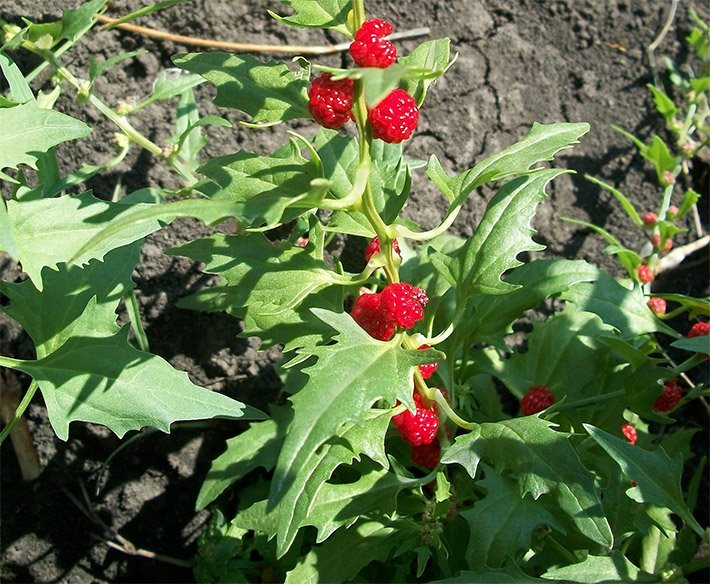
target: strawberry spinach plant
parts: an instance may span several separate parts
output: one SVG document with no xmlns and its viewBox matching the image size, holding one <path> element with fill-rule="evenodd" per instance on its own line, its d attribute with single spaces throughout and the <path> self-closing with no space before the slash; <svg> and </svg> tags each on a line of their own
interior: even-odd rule
<svg viewBox="0 0 710 584">
<path fill-rule="evenodd" d="M 706 362 L 707 324 L 688 340 L 649 309 L 637 258 L 619 253 L 633 268 L 630 279 L 618 280 L 583 260 L 536 259 L 523 264 L 520 254 L 543 249 L 533 238 L 532 220 L 550 182 L 567 171 L 546 164 L 589 131 L 586 123 L 535 124 L 521 140 L 453 177 L 434 155 L 425 163 L 404 155 L 430 88 L 453 65 L 448 39 L 427 40 L 404 56 L 390 39 L 392 23 L 366 14 L 363 0 L 289 1 L 290 15 L 272 15 L 285 25 L 326 29 L 351 39 L 352 68 L 335 68 L 297 59 L 289 63 L 219 52 L 177 54 L 172 62 L 190 74 L 165 81 L 163 97 L 180 96 L 181 107 L 171 145 L 162 148 L 147 140 L 127 121 L 135 104 L 113 110 L 61 63 L 61 51 L 106 3 L 92 0 L 52 27 L 32 24 L 8 31 L 6 49 L 25 48 L 43 57 L 61 81 L 118 125 L 120 147 L 136 144 L 157 154 L 181 176 L 184 187 L 174 191 L 148 188 L 110 202 L 66 191 L 92 169 L 58 177 L 52 147 L 87 133 L 88 127 L 51 109 L 52 96 L 35 96 L 4 51 L 0 63 L 11 89 L 0 115 L 39 129 L 29 137 L 6 139 L 0 170 L 11 168 L 12 197 L 0 209 L 3 249 L 20 262 L 29 280 L 1 286 L 10 303 L 4 310 L 23 325 L 36 344 L 37 361 L 0 357 L 0 364 L 28 373 L 43 393 L 55 431 L 65 439 L 72 419 L 103 423 L 118 433 L 149 424 L 166 430 L 171 420 L 216 416 L 260 416 L 254 410 L 195 387 L 158 357 L 132 346 L 146 344 L 131 305 L 131 275 L 143 237 L 178 217 L 194 217 L 210 225 L 231 220 L 234 234 L 217 232 L 169 251 L 201 263 L 219 283 L 180 300 L 182 308 L 226 312 L 244 321 L 243 335 L 261 338 L 262 348 L 281 346 L 284 396 L 270 408 L 268 419 L 253 422 L 213 463 L 197 500 L 198 510 L 212 504 L 227 490 L 236 490 L 237 504 L 228 513 L 213 506 L 213 519 L 201 540 L 195 573 L 199 581 L 439 581 L 464 582 L 556 580 L 580 582 L 678 580 L 708 566 L 708 534 L 694 515 L 705 463 L 692 460 L 691 441 L 696 429 L 674 427 L 676 412 L 708 394 L 702 385 L 687 389 L 681 376 Z M 253 130 L 302 119 L 313 121 L 274 153 L 238 152 L 199 161 L 204 126 L 221 120 L 199 115 L 191 87 L 203 79 L 216 87 L 215 104 L 244 111 Z M 401 215 L 420 167 L 448 204 L 438 225 L 428 231 Z M 472 237 L 465 240 L 449 232 L 466 200 L 486 184 L 496 188 Z M 340 233 L 365 243 L 365 269 L 352 273 L 328 253 L 328 243 Z M 527 316 L 532 323 L 522 347 L 511 342 L 512 325 Z M 115 308 L 124 299 L 134 330 L 116 325 Z M 707 313 L 707 301 L 678 301 L 693 317 Z M 659 338 L 686 353 L 680 365 L 665 356 Z M 684 477 L 688 461 L 697 469 Z"/>
</svg>

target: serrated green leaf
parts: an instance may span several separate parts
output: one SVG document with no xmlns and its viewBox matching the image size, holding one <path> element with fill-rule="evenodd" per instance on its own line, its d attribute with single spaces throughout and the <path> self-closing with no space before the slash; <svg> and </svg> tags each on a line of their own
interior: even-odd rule
<svg viewBox="0 0 710 584">
<path fill-rule="evenodd" d="M 647 84 L 646 87 L 651 91 L 656 109 L 666 120 L 668 122 L 672 121 L 674 116 L 678 113 L 679 110 L 671 98 L 662 90 L 651 84 Z"/>
<path fill-rule="evenodd" d="M 320 0 L 316 2 L 309 0 L 283 0 L 284 3 L 293 9 L 294 14 L 289 16 L 281 16 L 269 11 L 272 17 L 284 24 L 298 27 L 332 29 L 347 35 L 351 34 L 348 28 L 348 16 L 352 8 L 351 0 Z"/>
<path fill-rule="evenodd" d="M 291 139 L 289 148 L 269 156 L 261 156 L 244 150 L 229 156 L 213 158 L 197 170 L 220 188 L 209 197 L 216 201 L 231 201 L 243 207 L 242 218 L 247 226 L 272 226 L 294 219 L 308 210 L 318 206 L 327 193 L 331 183 L 323 178 L 323 168 L 316 156 L 308 159 L 302 155 L 299 144 L 295 139 Z"/>
<path fill-rule="evenodd" d="M 155 220 L 135 224 L 131 223 L 119 233 L 86 250 L 83 248 L 102 232 L 109 221 L 118 220 L 130 213 L 150 209 L 152 205 L 126 205 L 101 201 L 92 196 L 89 191 L 77 196 L 65 196 L 57 198 L 22 201 L 8 200 L 7 207 L 16 246 L 22 267 L 37 288 L 42 291 L 41 269 L 45 267 L 53 268 L 60 263 L 82 264 L 94 258 L 100 259 L 111 250 L 133 242 L 160 228 L 160 224 Z"/>
<path fill-rule="evenodd" d="M 118 331 L 116 311 L 119 301 L 133 286 L 131 275 L 140 255 L 140 244 L 133 244 L 107 253 L 103 262 L 93 259 L 85 267 L 59 265 L 57 270 L 42 268 L 42 291 L 37 290 L 30 279 L 18 284 L 0 282 L 0 291 L 9 298 L 11 304 L 1 310 L 20 323 L 33 340 L 38 358 L 44 358 L 58 348 L 69 338 L 81 336 L 110 336 Z"/>
<path fill-rule="evenodd" d="M 295 119 L 312 117 L 308 111 L 306 90 L 307 80 L 292 72 L 285 64 L 272 61 L 263 63 L 248 55 L 237 55 L 219 52 L 185 54 L 173 56 L 172 60 L 177 66 L 200 75 L 217 87 L 217 96 L 214 101 L 216 105 L 238 109 L 250 115 L 254 124 L 267 125 Z"/>
<path fill-rule="evenodd" d="M 680 335 L 654 316 L 648 308 L 647 301 L 640 288 L 629 289 L 623 286 L 612 277 L 601 271 L 596 281 L 592 283 L 581 283 L 561 293 L 560 298 L 573 303 L 581 310 L 597 314 L 605 324 L 609 324 L 615 328 L 622 339 L 629 339 L 642 335 L 654 332 L 660 332 L 676 338 Z"/>
<path fill-rule="evenodd" d="M 638 567 L 650 574 L 659 574 L 666 565 L 676 545 L 677 530 L 671 516 L 672 512 L 668 509 L 648 506 L 647 513 L 638 517 L 637 525 L 643 536 L 641 543 L 641 558 Z"/>
<path fill-rule="evenodd" d="M 676 216 L 678 218 L 682 217 L 690 211 L 693 207 L 700 199 L 700 194 L 691 189 L 685 192 L 677 213 Z"/>
<path fill-rule="evenodd" d="M 399 58 L 398 62 L 408 68 L 428 70 L 432 72 L 432 75 L 422 79 L 407 79 L 402 87 L 415 99 L 417 106 L 421 106 L 425 98 L 428 88 L 449 68 L 450 42 L 447 38 L 426 41 L 415 48 L 410 54 Z"/>
<path fill-rule="evenodd" d="M 486 566 L 494 568 L 501 566 L 506 559 L 518 557 L 519 553 L 530 548 L 531 537 L 535 529 L 541 525 L 553 526 L 563 533 L 563 528 L 557 524 L 553 516 L 539 504 L 526 496 L 521 497 L 504 479 L 487 467 L 484 479 L 476 483 L 487 490 L 487 495 L 481 499 L 470 509 L 461 512 L 461 516 L 466 520 L 470 529 L 470 536 L 467 553 L 467 561 L 470 566 Z"/>
<path fill-rule="evenodd" d="M 4 199 L 0 201 L 0 251 L 8 253 L 13 259 L 17 260 L 19 259 L 19 255 L 13 235 L 12 230 L 12 225 L 8 214 L 5 200 Z"/>
<path fill-rule="evenodd" d="M 91 27 L 95 21 L 95 14 L 102 11 L 108 0 L 91 0 L 81 4 L 77 9 L 68 9 L 63 11 L 61 38 L 65 39 L 71 42 L 75 41 L 83 35 L 87 29 Z"/>
<path fill-rule="evenodd" d="M 359 163 L 359 155 L 357 142 L 353 136 L 344 135 L 334 130 L 320 128 L 313 139 L 313 144 L 323 165 L 323 175 L 327 177 L 330 182 L 330 192 L 337 198 L 342 198 L 349 194 L 353 187 L 353 179 L 355 170 Z"/>
<path fill-rule="evenodd" d="M 615 551 L 609 556 L 596 556 L 590 555 L 582 562 L 550 570 L 543 574 L 543 578 L 567 582 L 597 584 L 619 582 L 634 582 L 638 581 L 655 582 L 655 579 L 639 579 L 640 569 L 633 564 L 619 551 Z"/>
<path fill-rule="evenodd" d="M 581 533 L 593 541 L 607 548 L 612 548 L 613 536 L 609 525 L 603 514 L 600 500 L 591 474 L 580 462 L 568 439 L 570 435 L 554 431 L 551 423 L 534 415 L 499 422 L 481 424 L 469 434 L 459 436 L 444 454 L 441 461 L 445 464 L 460 463 L 474 479 L 479 462 L 483 460 L 498 470 L 505 468 L 517 474 L 520 485 L 520 496 L 530 493 L 534 500 L 546 493 L 553 494 L 561 510 L 568 514 Z"/>
<path fill-rule="evenodd" d="M 73 420 L 103 424 L 121 437 L 128 431 L 150 426 L 169 433 L 171 422 L 179 420 L 191 420 L 217 417 L 258 419 L 264 416 L 257 410 L 219 394 L 192 384 L 185 373 L 174 369 L 160 357 L 137 350 L 127 341 L 128 327 L 124 328 L 111 337 L 71 337 L 61 347 L 42 359 L 19 362 L 12 367 L 30 375 L 37 381 L 42 392 L 51 425 L 60 439 L 67 440 L 69 433 L 69 425 Z"/>
<path fill-rule="evenodd" d="M 25 164 L 34 168 L 37 160 L 36 153 L 48 151 L 51 147 L 60 143 L 86 136 L 91 130 L 86 124 L 59 112 L 40 108 L 34 100 L 11 108 L 0 108 L 0 125 L 3 129 L 0 139 L 0 177 L 4 176 L 2 170 L 9 167 L 14 168 L 21 164 Z"/>
<path fill-rule="evenodd" d="M 396 338 L 389 342 L 378 341 L 365 332 L 347 313 L 338 314 L 314 308 L 315 315 L 336 330 L 335 343 L 310 349 L 308 353 L 318 358 L 315 364 L 303 370 L 309 377 L 307 385 L 291 398 L 295 414 L 275 471 L 269 500 L 272 509 L 293 489 L 302 489 L 303 485 L 298 479 L 299 470 L 315 453 L 320 445 L 335 435 L 343 424 L 363 419 L 372 404 L 379 399 L 393 405 L 398 400 L 413 408 L 413 368 L 417 365 L 438 358 L 439 353 L 431 351 L 414 351 L 403 349 Z M 338 381 L 334 384 L 332 371 L 338 371 Z"/>
<path fill-rule="evenodd" d="M 131 107 L 131 111 L 137 111 L 159 101 L 170 99 L 173 97 L 180 95 L 204 82 L 203 77 L 197 74 L 188 74 L 184 71 L 175 68 L 161 71 L 157 76 L 154 82 L 152 90 L 149 96 L 137 104 Z"/>
<path fill-rule="evenodd" d="M 458 285 L 457 291 L 459 304 L 463 305 L 467 298 L 475 294 L 504 294 L 514 290 L 518 287 L 501 280 L 501 276 L 505 271 L 523 264 L 516 258 L 521 252 L 544 249 L 530 238 L 534 232 L 530 224 L 538 205 L 546 196 L 544 189 L 551 180 L 566 171 L 555 169 L 537 171 L 528 175 L 512 180 L 504 185 L 488 204 L 483 217 L 474 234 L 447 264 Z"/>
<path fill-rule="evenodd" d="M 682 466 L 682 458 L 670 459 L 662 448 L 650 452 L 611 435 L 589 424 L 583 424 L 590 435 L 614 460 L 626 475 L 638 484 L 627 491 L 627 496 L 640 503 L 649 503 L 670 509 L 676 514 L 702 538 L 704 531 L 687 508 L 684 500 L 681 486 Z"/>
</svg>

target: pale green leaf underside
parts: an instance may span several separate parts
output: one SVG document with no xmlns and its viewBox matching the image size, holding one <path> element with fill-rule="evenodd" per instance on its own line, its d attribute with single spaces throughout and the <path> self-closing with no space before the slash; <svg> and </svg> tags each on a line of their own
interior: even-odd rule
<svg viewBox="0 0 710 584">
<path fill-rule="evenodd" d="M 309 0 L 284 0 L 284 3 L 293 8 L 294 14 L 289 16 L 281 16 L 269 11 L 272 17 L 285 24 L 300 27 L 333 29 L 345 34 L 350 34 L 347 25 L 349 13 L 352 7 L 351 0 L 320 0 L 316 2 Z"/>
<path fill-rule="evenodd" d="M 160 357 L 137 350 L 127 340 L 128 328 L 123 328 L 116 335 L 109 337 L 72 337 L 58 349 L 43 359 L 22 362 L 15 367 L 33 377 L 38 383 L 46 404 L 51 425 L 59 438 L 66 440 L 69 434 L 69 424 L 73 421 L 83 421 L 105 425 L 120 437 L 130 430 L 135 430 L 148 426 L 167 432 L 172 422 L 179 420 L 192 420 L 219 417 L 260 419 L 264 415 L 252 408 L 222 395 L 194 385 L 184 372 L 178 371 Z"/>
<path fill-rule="evenodd" d="M 596 556 L 590 555 L 582 562 L 550 570 L 542 576 L 547 579 L 575 583 L 596 584 L 600 582 L 634 582 L 639 575 L 640 570 L 625 557 L 618 549 L 610 556 Z"/>
</svg>

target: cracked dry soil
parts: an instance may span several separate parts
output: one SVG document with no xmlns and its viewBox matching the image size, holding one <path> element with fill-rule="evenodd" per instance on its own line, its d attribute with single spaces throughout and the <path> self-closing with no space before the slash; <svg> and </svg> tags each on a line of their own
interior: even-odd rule
<svg viewBox="0 0 710 584">
<path fill-rule="evenodd" d="M 460 172 L 524 135 L 533 122 L 589 121 L 592 129 L 574 150 L 563 154 L 560 164 L 578 173 L 557 178 L 535 219 L 536 239 L 547 246 L 543 256 L 586 259 L 618 274 L 614 259 L 602 254 L 606 243 L 589 232 L 561 221 L 561 216 L 573 216 L 602 225 L 627 244 L 638 246 L 638 233 L 630 228 L 610 197 L 583 178 L 588 173 L 617 186 L 642 209 L 652 208 L 658 197 L 653 174 L 610 125 L 620 126 L 644 139 L 663 130 L 644 85 L 653 79 L 644 53 L 665 22 L 667 3 L 648 0 L 374 0 L 367 2 L 369 16 L 391 19 L 398 31 L 429 25 L 432 38 L 449 36 L 459 61 L 429 93 L 417 132 L 408 145 L 408 155 L 424 159 L 435 153 L 451 174 Z M 180 582 L 193 579 L 189 569 L 111 550 L 101 539 L 106 534 L 71 501 L 86 492 L 86 503 L 103 522 L 138 546 L 185 561 L 194 556 L 196 538 L 209 514 L 193 512 L 195 498 L 210 461 L 244 424 L 225 422 L 175 428 L 171 434 L 143 433 L 104 465 L 122 442 L 103 427 L 74 423 L 69 442 L 58 441 L 48 425 L 42 402 L 38 395 L 26 415 L 44 468 L 41 479 L 23 484 L 9 441 L 2 446 L 2 581 L 10 582 Z M 261 408 L 279 391 L 279 379 L 270 364 L 279 357 L 277 351 L 260 352 L 255 340 L 238 338 L 240 323 L 224 315 L 203 315 L 177 309 L 175 300 L 210 283 L 193 262 L 162 254 L 163 250 L 208 231 L 196 222 L 180 221 L 148 238 L 135 277 L 140 307 L 152 350 L 189 374 L 194 381 Z M 337 35 L 283 27 L 266 15 L 266 9 L 284 11 L 278 0 L 198 0 L 141 19 L 141 25 L 191 36 L 271 44 L 324 44 L 343 41 Z M 89 58 L 105 59 L 119 52 L 145 48 L 148 52 L 114 69 L 97 83 L 96 92 L 110 104 L 147 93 L 158 71 L 171 67 L 170 55 L 193 49 L 116 30 L 89 33 L 64 61 L 79 76 L 86 76 Z M 197 89 L 202 113 L 222 114 L 235 124 L 233 131 L 211 126 L 207 156 L 234 152 L 240 148 L 268 154 L 285 141 L 285 127 L 258 132 L 239 127 L 240 112 L 217 109 L 211 102 L 214 92 L 206 84 Z M 113 128 L 95 112 L 62 96 L 58 108 L 95 126 L 91 136 L 59 148 L 60 167 L 68 173 L 83 162 L 97 163 L 112 156 Z M 127 192 L 146 186 L 176 186 L 169 170 L 147 154 L 136 151 L 118 167 L 87 185 L 99 196 L 109 196 L 119 178 Z M 22 15 L 37 21 L 53 19 L 78 3 L 70 0 L 0 0 L 0 19 L 17 22 Z M 429 229 L 444 213 L 445 201 L 419 174 L 406 213 Z M 164 143 L 173 124 L 175 102 L 157 104 L 139 113 L 133 123 L 157 143 Z M 708 293 L 706 273 L 697 269 L 678 269 L 657 281 L 657 289 L 701 296 Z M 689 31 L 688 2 L 682 2 L 676 19 L 658 52 L 684 64 L 688 57 L 683 40 Z M 0 314 L 0 353 L 31 359 L 33 345 L 11 320 Z M 469 237 L 492 193 L 486 190 L 471 197 L 452 231 Z M 358 269 L 364 241 L 337 240 L 333 250 L 352 269 Z M 695 169 L 696 190 L 705 194 L 700 209 L 707 209 L 707 167 Z M 5 281 L 21 277 L 19 267 L 0 255 L 0 270 Z M 142 5 L 137 0 L 116 1 L 108 14 L 123 15 Z M 407 54 L 421 39 L 399 42 L 400 54 Z M 337 65 L 349 63 L 344 54 L 318 60 Z M 707 255 L 695 254 L 686 263 L 707 266 Z M 698 0 L 694 6 L 707 21 L 709 6 Z M 27 56 L 18 62 L 26 72 L 37 63 Z M 312 126 L 304 122 L 295 125 L 307 133 Z"/>
</svg>

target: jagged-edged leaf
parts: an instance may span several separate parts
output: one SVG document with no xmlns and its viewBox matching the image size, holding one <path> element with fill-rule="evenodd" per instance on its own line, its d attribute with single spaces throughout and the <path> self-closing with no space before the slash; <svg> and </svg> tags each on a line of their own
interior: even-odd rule
<svg viewBox="0 0 710 584">
<path fill-rule="evenodd" d="M 645 514 L 639 514 L 636 518 L 636 524 L 639 531 L 643 536 L 641 547 L 642 552 L 638 567 L 650 574 L 659 574 L 668 562 L 677 542 L 677 529 L 672 518 L 672 512 L 668 509 L 648 505 Z"/>
<path fill-rule="evenodd" d="M 293 489 L 304 489 L 299 477 L 302 467 L 316 452 L 319 446 L 334 436 L 345 423 L 362 420 L 373 403 L 380 399 L 392 405 L 398 400 L 413 408 L 412 387 L 413 366 L 439 359 L 440 352 L 432 351 L 415 351 L 403 349 L 396 338 L 389 342 L 376 341 L 367 333 L 346 313 L 338 314 L 314 308 L 314 313 L 337 332 L 334 344 L 312 348 L 307 352 L 317 358 L 316 363 L 303 371 L 310 377 L 307 384 L 291 399 L 295 413 L 276 467 L 270 495 L 270 506 L 275 507 Z M 333 371 L 338 371 L 336 383 L 333 377 Z"/>
<path fill-rule="evenodd" d="M 195 506 L 197 511 L 201 510 L 214 501 L 218 496 L 235 482 L 259 466 L 268 471 L 275 465 L 282 442 L 287 423 L 279 414 L 280 409 L 275 409 L 271 419 L 251 424 L 248 430 L 227 441 L 227 450 L 213 460 L 199 492 Z"/>
<path fill-rule="evenodd" d="M 299 144 L 295 139 L 291 139 L 290 148 L 284 149 L 271 156 L 261 156 L 244 150 L 232 155 L 214 158 L 197 170 L 220 188 L 210 193 L 211 200 L 231 201 L 242 206 L 242 217 L 245 225 L 274 226 L 282 221 L 288 221 L 319 205 L 330 187 L 329 181 L 323 179 L 323 168 L 316 156 L 308 159 L 302 155 Z"/>
<path fill-rule="evenodd" d="M 581 283 L 561 293 L 560 298 L 573 303 L 581 310 L 597 314 L 603 322 L 614 327 L 621 338 L 628 339 L 641 335 L 654 332 L 662 332 L 676 338 L 680 335 L 654 316 L 647 306 L 647 301 L 640 288 L 629 289 L 623 286 L 608 274 L 600 272 L 597 279 L 592 283 Z"/>
<path fill-rule="evenodd" d="M 306 77 L 293 72 L 284 64 L 272 60 L 264 63 L 248 55 L 238 55 L 216 51 L 212 52 L 176 55 L 171 59 L 179 67 L 200 75 L 217 87 L 216 105 L 238 109 L 250 115 L 254 124 L 271 125 L 279 122 L 311 117 L 308 111 L 306 89 L 308 81 Z"/>
<path fill-rule="evenodd" d="M 661 446 L 651 452 L 615 437 L 589 424 L 583 424 L 590 435 L 615 461 L 630 480 L 636 481 L 636 485 L 627 491 L 627 495 L 636 502 L 649 503 L 670 509 L 676 514 L 702 538 L 703 530 L 685 504 L 681 486 L 682 466 L 682 457 L 670 459 Z"/>
<path fill-rule="evenodd" d="M 62 20 L 62 28 L 61 37 L 66 40 L 73 41 L 77 40 L 84 32 L 89 27 L 95 22 L 95 15 L 104 7 L 108 0 L 92 0 L 83 3 L 75 9 L 68 9 L 63 11 Z"/>
<path fill-rule="evenodd" d="M 281 16 L 269 10 L 270 15 L 280 22 L 291 26 L 334 29 L 344 34 L 350 35 L 348 27 L 348 15 L 352 8 L 352 0 L 320 0 L 316 2 L 309 0 L 284 0 L 284 3 L 293 9 L 294 14 L 287 16 Z"/>
<path fill-rule="evenodd" d="M 64 440 L 68 438 L 70 421 L 84 421 L 105 425 L 121 438 L 127 431 L 149 426 L 168 432 L 173 421 L 218 417 L 259 419 L 264 416 L 257 410 L 222 395 L 194 385 L 184 372 L 178 371 L 160 357 L 137 350 L 127 340 L 128 328 L 124 327 L 111 337 L 72 337 L 51 354 L 35 361 L 18 361 L 11 366 L 33 377 L 38 383 L 43 395 L 51 425 L 58 437 Z"/>
<path fill-rule="evenodd" d="M 158 229 L 161 225 L 156 221 L 128 225 L 124 231 L 85 251 L 80 251 L 94 236 L 101 233 L 109 222 L 126 214 L 151 207 L 150 205 L 129 205 L 105 202 L 93 197 L 89 191 L 77 196 L 65 196 L 57 198 L 19 201 L 11 200 L 6 203 L 17 252 L 23 269 L 38 289 L 42 291 L 41 269 L 45 267 L 54 268 L 59 262 L 81 264 L 95 258 L 101 259 L 111 250 L 133 242 Z"/>
<path fill-rule="evenodd" d="M 44 267 L 41 273 L 43 286 L 40 292 L 29 279 L 19 284 L 0 282 L 0 291 L 9 298 L 10 304 L 1 310 L 20 323 L 33 340 L 38 358 L 43 358 L 62 345 L 68 338 L 80 336 L 110 336 L 118 331 L 116 309 L 119 301 L 133 286 L 131 274 L 138 261 L 141 245 L 136 243 L 107 253 L 103 261 L 93 259 L 85 267 L 69 266 L 63 263 L 55 270 Z"/>
<path fill-rule="evenodd" d="M 552 515 L 541 506 L 526 495 L 522 496 L 505 480 L 489 468 L 485 468 L 485 478 L 476 483 L 486 489 L 487 495 L 476 503 L 472 508 L 461 512 L 461 516 L 466 520 L 470 529 L 470 536 L 467 553 L 467 563 L 472 566 L 500 567 L 507 557 L 517 557 L 519 553 L 530 548 L 531 537 L 535 529 L 541 525 L 555 526 L 559 531 L 565 531 L 557 523 Z"/>
<path fill-rule="evenodd" d="M 453 256 L 445 260 L 451 276 L 458 284 L 457 292 L 460 305 L 473 294 L 504 294 L 512 291 L 518 287 L 501 280 L 501 276 L 505 271 L 523 264 L 517 257 L 521 252 L 544 249 L 530 238 L 534 232 L 530 224 L 539 204 L 546 196 L 544 189 L 549 181 L 566 171 L 555 169 L 537 171 L 528 175 L 512 180 L 503 186 L 488 204 L 484 215 L 473 236 Z"/>
<path fill-rule="evenodd" d="M 530 492 L 534 500 L 548 492 L 554 496 L 561 510 L 568 514 L 581 533 L 593 541 L 608 548 L 612 547 L 613 537 L 609 524 L 603 514 L 600 500 L 595 488 L 592 474 L 582 465 L 568 439 L 570 435 L 552 430 L 553 424 L 535 415 L 492 423 L 481 424 L 468 434 L 459 436 L 442 457 L 442 462 L 448 464 L 456 462 L 463 466 L 471 477 L 475 477 L 478 464 L 482 460 L 497 469 L 508 469 L 518 476 L 521 497 Z"/>
<path fill-rule="evenodd" d="M 6 252 L 11 257 L 16 260 L 19 259 L 19 255 L 13 235 L 11 222 L 7 212 L 6 201 L 3 199 L 0 203 L 0 252 Z"/>
<path fill-rule="evenodd" d="M 642 574 L 637 566 L 632 563 L 619 551 L 615 550 L 610 556 L 598 556 L 590 555 L 582 562 L 561 567 L 550 570 L 543 574 L 543 578 L 552 580 L 576 583 L 584 583 L 595 584 L 609 582 L 657 582 L 655 578 L 638 578 Z"/>
<path fill-rule="evenodd" d="M 434 155 L 426 171 L 430 178 L 454 206 L 461 205 L 467 196 L 474 190 L 487 182 L 496 181 L 527 172 L 535 163 L 552 160 L 556 153 L 577 143 L 580 137 L 589 131 L 589 123 L 572 123 L 542 124 L 534 123 L 529 133 L 516 143 L 484 160 L 471 169 L 453 178 L 447 175 Z"/>
<path fill-rule="evenodd" d="M 444 38 L 426 41 L 418 46 L 409 54 L 399 58 L 398 62 L 408 68 L 426 70 L 432 72 L 422 79 L 407 79 L 402 87 L 415 99 L 418 106 L 422 104 L 425 98 L 428 88 L 449 68 L 450 42 L 449 38 Z"/>
<path fill-rule="evenodd" d="M 61 143 L 86 136 L 91 130 L 86 124 L 69 116 L 53 110 L 40 108 L 34 100 L 26 103 L 8 108 L 0 108 L 0 127 L 4 128 L 0 135 L 0 177 L 12 180 L 1 172 L 6 168 L 17 168 L 18 165 L 23 164 L 35 167 L 37 159 L 37 153 L 47 152 L 51 147 Z"/>
<path fill-rule="evenodd" d="M 352 579 L 363 568 L 373 561 L 384 561 L 405 541 L 417 536 L 415 526 L 407 522 L 395 522 L 363 521 L 347 529 L 338 531 L 324 543 L 313 547 L 286 576 L 285 584 L 298 584 L 322 582 L 337 584 Z"/>
</svg>

